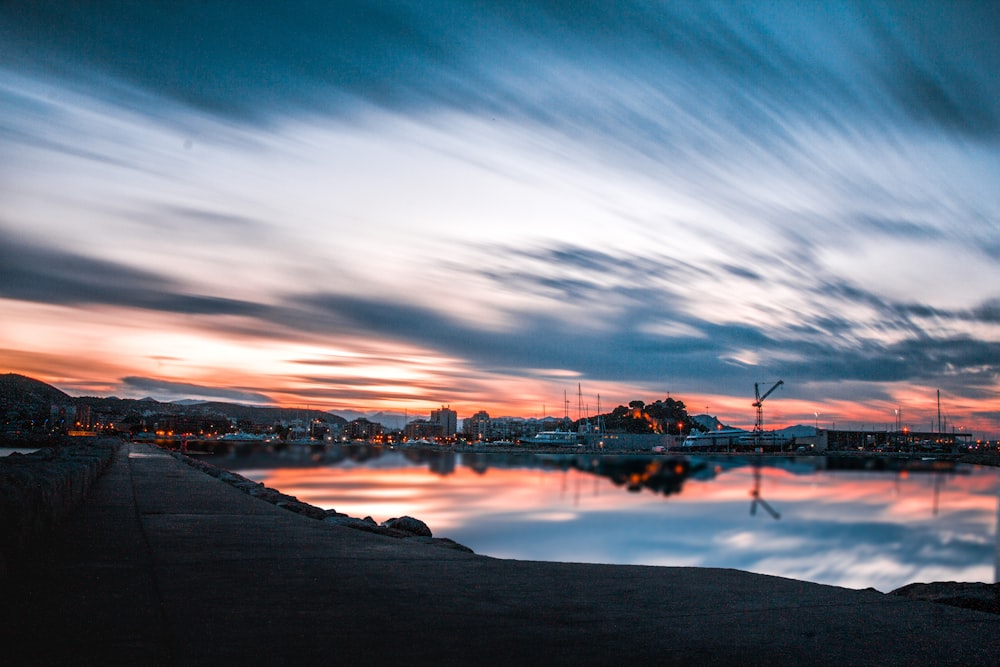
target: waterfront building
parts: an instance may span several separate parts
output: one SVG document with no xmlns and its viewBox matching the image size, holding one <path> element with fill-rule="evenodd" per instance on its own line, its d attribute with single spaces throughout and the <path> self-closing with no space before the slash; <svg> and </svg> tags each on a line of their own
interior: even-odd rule
<svg viewBox="0 0 1000 667">
<path fill-rule="evenodd" d="M 368 440 L 383 434 L 383 426 L 364 418 L 359 418 L 345 424 L 344 433 L 347 438 L 353 440 Z"/>
<path fill-rule="evenodd" d="M 490 436 L 490 417 L 487 411 L 482 410 L 463 420 L 463 432 L 467 438 L 480 441 L 485 440 Z"/>
<path fill-rule="evenodd" d="M 441 437 L 445 437 L 444 428 L 442 424 L 436 421 L 432 421 L 423 419 L 418 419 L 407 423 L 404 429 L 404 435 L 409 440 L 432 440 Z"/>
<path fill-rule="evenodd" d="M 440 425 L 441 429 L 441 435 L 445 437 L 450 437 L 456 435 L 457 431 L 457 413 L 449 407 L 443 406 L 438 410 L 432 411 L 429 421 Z"/>
</svg>

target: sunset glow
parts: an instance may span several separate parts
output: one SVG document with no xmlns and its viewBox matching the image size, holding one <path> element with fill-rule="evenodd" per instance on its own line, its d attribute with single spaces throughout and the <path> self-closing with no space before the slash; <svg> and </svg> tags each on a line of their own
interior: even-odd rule
<svg viewBox="0 0 1000 667">
<path fill-rule="evenodd" d="M 947 429 L 1000 438 L 1000 11 L 992 3 L 875 5 L 737 3 L 493 4 L 488 3 L 250 2 L 228 9 L 13 0 L 0 6 L 0 369 L 28 375 L 75 395 L 205 399 L 347 411 L 392 410 L 418 416 L 447 403 L 461 415 L 562 416 L 564 395 L 581 388 L 590 411 L 671 396 L 736 427 L 753 426 L 753 383 L 786 381 L 767 406 L 767 425 L 886 426 L 901 408 L 905 425 L 924 430 L 938 422 L 937 390 Z"/>
</svg>

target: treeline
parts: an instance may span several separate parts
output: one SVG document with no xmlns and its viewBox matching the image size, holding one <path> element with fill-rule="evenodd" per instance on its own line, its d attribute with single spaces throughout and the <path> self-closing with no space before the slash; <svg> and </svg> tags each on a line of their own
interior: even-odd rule
<svg viewBox="0 0 1000 667">
<path fill-rule="evenodd" d="M 688 413 L 684 402 L 669 397 L 648 404 L 640 400 L 633 400 L 626 406 L 620 405 L 610 412 L 597 417 L 606 431 L 619 432 L 641 434 L 653 433 L 674 434 L 688 434 L 694 431 L 704 430 L 702 426 L 692 420 Z"/>
</svg>

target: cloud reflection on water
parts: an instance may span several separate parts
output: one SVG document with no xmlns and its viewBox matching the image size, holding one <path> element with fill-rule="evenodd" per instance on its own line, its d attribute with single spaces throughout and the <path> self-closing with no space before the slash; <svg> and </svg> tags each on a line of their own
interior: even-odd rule
<svg viewBox="0 0 1000 667">
<path fill-rule="evenodd" d="M 314 505 L 380 521 L 407 514 L 424 520 L 436 535 L 450 537 L 482 554 L 515 559 L 733 568 L 854 588 L 874 587 L 885 592 L 917 580 L 996 581 L 998 470 L 963 466 L 958 472 L 928 472 L 813 470 L 809 462 L 760 467 L 760 496 L 781 514 L 777 521 L 762 510 L 750 514 L 755 472 L 746 460 L 724 459 L 691 464 L 675 489 L 657 493 L 645 488 L 629 492 L 605 477 L 562 463 L 545 462 L 546 468 L 532 467 L 522 459 L 446 455 L 429 463 L 410 460 L 400 452 L 387 452 L 367 461 L 243 469 L 241 473 Z"/>
</svg>

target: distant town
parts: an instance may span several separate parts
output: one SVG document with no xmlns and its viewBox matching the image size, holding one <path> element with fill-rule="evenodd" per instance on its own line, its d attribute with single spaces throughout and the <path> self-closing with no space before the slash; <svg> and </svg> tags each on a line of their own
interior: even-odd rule
<svg viewBox="0 0 1000 667">
<path fill-rule="evenodd" d="M 408 418 L 393 414 L 350 419 L 315 409 L 259 407 L 220 402 L 161 402 L 151 399 L 72 397 L 53 386 L 19 374 L 0 375 L 0 437 L 5 441 L 29 441 L 55 436 L 115 436 L 129 439 L 177 443 L 216 450 L 240 443 L 280 445 L 361 442 L 372 444 L 557 448 L 571 446 L 600 450 L 659 451 L 679 450 L 816 452 L 821 451 L 948 452 L 995 451 L 997 442 L 973 441 L 969 433 L 913 432 L 905 428 L 877 430 L 831 430 L 801 425 L 768 432 L 730 428 L 708 414 L 690 416 L 683 401 L 670 398 L 647 403 L 638 399 L 605 413 L 572 419 L 568 416 L 533 418 L 491 416 L 485 409 L 459 421 L 457 412 L 444 405 L 423 417 Z"/>
</svg>

